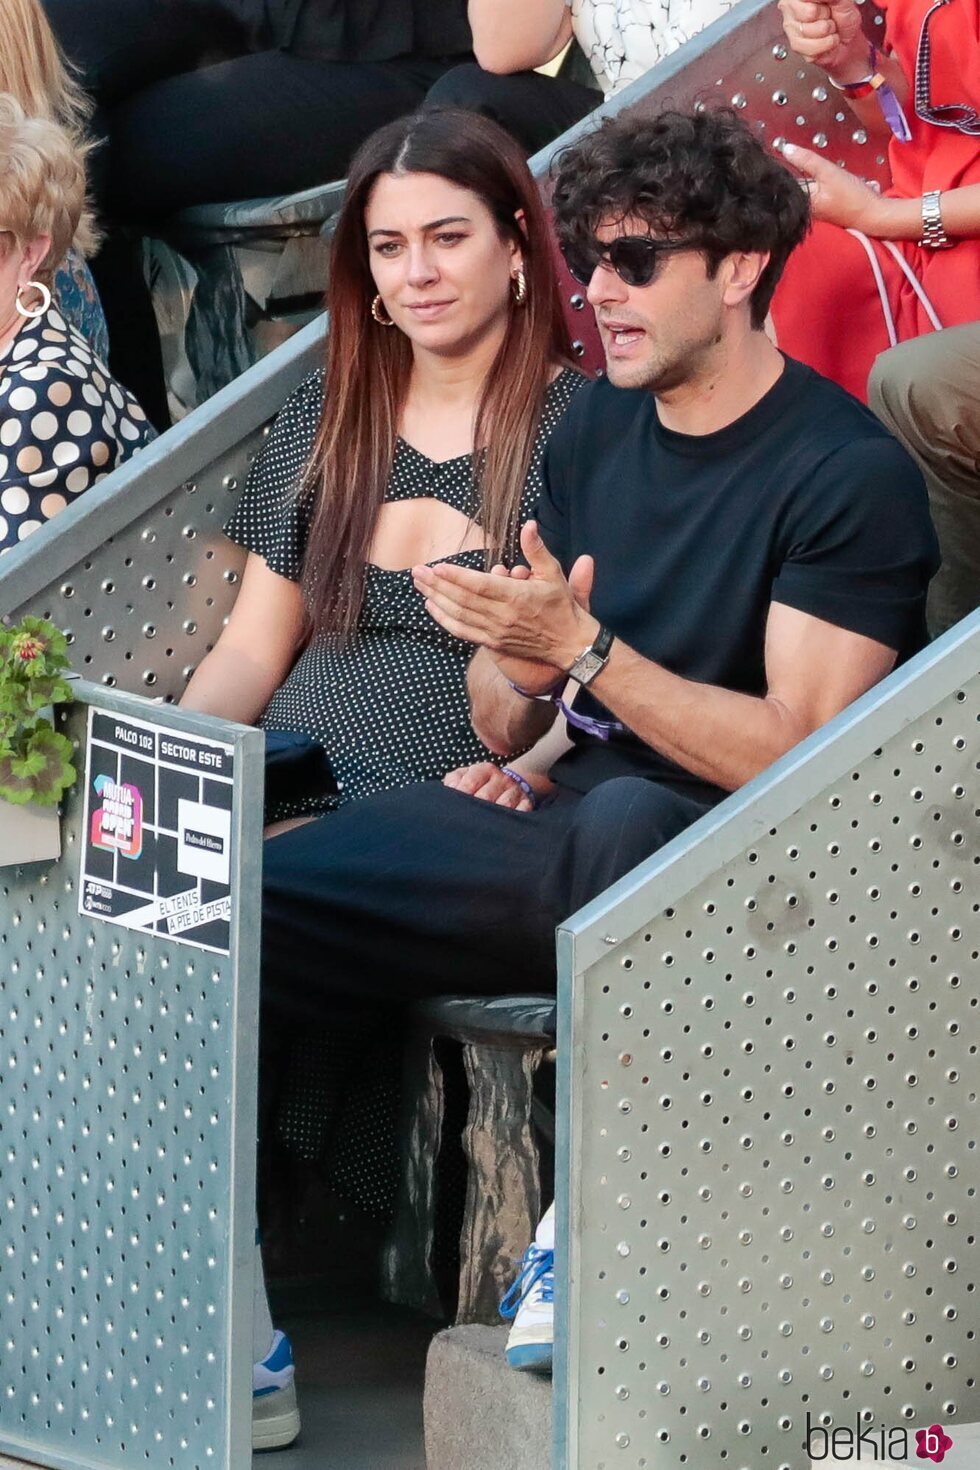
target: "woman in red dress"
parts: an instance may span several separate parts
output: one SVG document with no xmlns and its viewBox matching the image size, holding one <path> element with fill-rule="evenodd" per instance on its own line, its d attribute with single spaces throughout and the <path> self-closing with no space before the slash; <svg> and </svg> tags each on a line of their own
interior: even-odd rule
<svg viewBox="0 0 980 1470">
<path fill-rule="evenodd" d="M 890 56 L 878 56 L 861 30 L 861 14 L 853 0 L 825 4 L 802 0 L 779 0 L 788 42 L 798 55 L 823 67 L 872 139 L 888 140 L 892 185 L 882 196 L 825 157 L 803 148 L 786 146 L 786 160 L 809 180 L 815 222 L 811 235 L 790 258 L 772 304 L 772 315 L 780 348 L 835 380 L 865 401 L 868 375 L 876 355 L 889 346 L 935 329 L 980 320 L 980 0 L 882 0 Z"/>
</svg>

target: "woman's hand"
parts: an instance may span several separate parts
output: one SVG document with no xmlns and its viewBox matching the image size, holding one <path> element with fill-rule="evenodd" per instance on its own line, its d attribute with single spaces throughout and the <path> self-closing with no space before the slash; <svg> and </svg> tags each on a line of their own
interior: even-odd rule
<svg viewBox="0 0 980 1470">
<path fill-rule="evenodd" d="M 841 83 L 857 81 L 868 73 L 869 45 L 863 34 L 860 11 L 853 0 L 836 0 L 832 3 L 815 3 L 811 0 L 778 0 L 785 34 L 790 47 L 797 55 L 820 66 Z"/>
<path fill-rule="evenodd" d="M 840 168 L 828 159 L 813 151 L 793 144 L 785 144 L 782 152 L 787 162 L 800 171 L 807 182 L 813 218 L 829 222 L 844 228 L 856 229 L 870 236 L 876 236 L 883 224 L 888 203 L 872 188 L 858 177 Z"/>
<path fill-rule="evenodd" d="M 519 784 L 495 765 L 489 762 L 482 762 L 452 771 L 443 778 L 443 784 L 482 800 L 501 805 L 517 811 L 528 812 L 534 809 L 533 804 Z M 554 789 L 553 784 L 547 777 L 539 773 L 521 771 L 522 776 L 534 790 L 539 800 Z"/>
</svg>

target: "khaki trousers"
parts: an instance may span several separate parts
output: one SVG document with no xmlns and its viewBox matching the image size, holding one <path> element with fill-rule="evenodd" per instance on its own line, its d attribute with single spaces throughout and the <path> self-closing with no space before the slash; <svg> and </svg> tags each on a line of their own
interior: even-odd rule
<svg viewBox="0 0 980 1470">
<path fill-rule="evenodd" d="M 869 406 L 916 459 L 926 480 L 933 519 L 941 547 L 942 567 L 930 586 L 927 614 L 930 633 L 935 637 L 980 605 L 980 326 L 979 322 L 933 333 L 895 347 L 878 356 L 869 381 Z"/>
</svg>

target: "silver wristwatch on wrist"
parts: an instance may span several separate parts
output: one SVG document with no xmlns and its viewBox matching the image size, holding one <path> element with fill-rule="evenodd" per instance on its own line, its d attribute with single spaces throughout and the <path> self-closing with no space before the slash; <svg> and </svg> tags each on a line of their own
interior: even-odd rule
<svg viewBox="0 0 980 1470">
<path fill-rule="evenodd" d="M 600 625 L 599 631 L 592 643 L 578 655 L 568 670 L 568 676 L 583 686 L 587 686 L 601 671 L 606 665 L 615 635 L 605 626 Z"/>
<path fill-rule="evenodd" d="M 951 244 L 944 231 L 940 202 L 941 190 L 930 190 L 922 196 L 922 236 L 918 243 L 922 247 L 937 249 L 949 248 Z"/>
</svg>

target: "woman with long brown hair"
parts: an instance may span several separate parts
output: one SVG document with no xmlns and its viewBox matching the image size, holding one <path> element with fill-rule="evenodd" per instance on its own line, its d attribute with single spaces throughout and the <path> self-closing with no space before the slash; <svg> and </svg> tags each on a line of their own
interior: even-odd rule
<svg viewBox="0 0 980 1470">
<path fill-rule="evenodd" d="M 411 565 L 449 558 L 476 567 L 513 559 L 519 528 L 534 507 L 545 440 L 582 380 L 563 365 L 571 355 L 552 272 L 547 223 L 520 149 L 501 129 L 477 115 L 446 110 L 416 114 L 378 131 L 356 156 L 333 246 L 327 303 L 331 317 L 326 366 L 309 377 L 288 400 L 255 463 L 227 533 L 250 551 L 231 621 L 185 691 L 184 706 L 312 738 L 322 745 L 339 790 L 282 791 L 269 810 L 270 820 L 314 815 L 383 789 L 442 777 L 455 768 L 492 759 L 470 727 L 463 678 L 470 650 L 436 628 L 411 584 Z M 516 780 L 496 776 L 486 792 L 513 806 L 531 800 Z"/>
<path fill-rule="evenodd" d="M 412 565 L 448 560 L 476 568 L 514 560 L 519 530 L 537 502 L 545 441 L 583 379 L 567 366 L 571 353 L 555 283 L 547 222 L 519 146 L 493 123 L 472 113 L 432 110 L 408 117 L 378 131 L 355 157 L 332 249 L 327 360 L 288 400 L 253 466 L 240 505 L 226 529 L 249 553 L 238 599 L 226 629 L 187 687 L 183 705 L 267 728 L 272 746 L 309 736 L 326 760 L 297 759 L 293 781 L 279 779 L 270 761 L 271 819 L 301 820 L 386 789 L 438 778 L 513 809 L 527 809 L 549 785 L 532 753 L 506 768 L 481 744 L 470 724 L 464 676 L 472 650 L 438 628 L 412 584 Z M 288 1345 L 275 1336 L 260 1292 L 256 1303 L 254 1443 L 266 1447 L 288 1443 L 299 1430 Z"/>
</svg>

